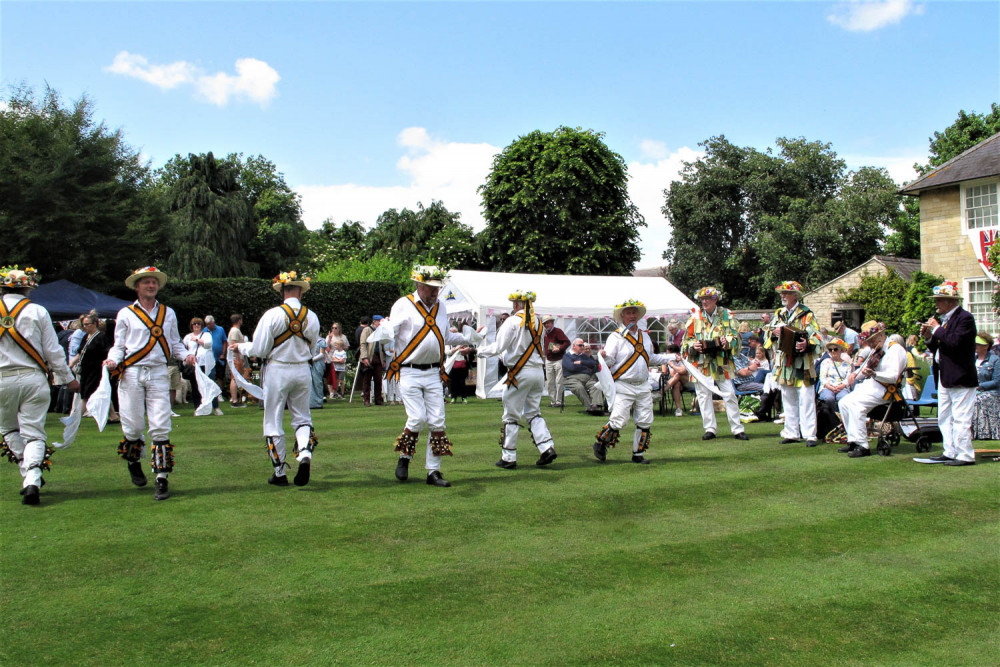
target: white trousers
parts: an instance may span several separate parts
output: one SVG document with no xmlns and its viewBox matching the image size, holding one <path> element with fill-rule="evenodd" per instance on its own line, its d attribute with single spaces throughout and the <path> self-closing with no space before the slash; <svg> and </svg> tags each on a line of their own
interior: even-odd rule
<svg viewBox="0 0 1000 667">
<path fill-rule="evenodd" d="M 722 395 L 731 433 L 736 435 L 745 431 L 744 427 L 740 419 L 739 405 L 731 379 L 716 379 L 716 384 L 719 388 Z M 717 433 L 717 424 L 713 401 L 713 394 L 699 383 L 695 383 L 696 394 L 703 423 L 703 427 L 706 432 Z"/>
<path fill-rule="evenodd" d="M 618 380 L 615 384 L 616 394 L 608 422 L 609 427 L 619 431 L 625 426 L 630 414 L 637 429 L 633 439 L 633 454 L 638 453 L 640 430 L 648 430 L 652 424 L 654 415 L 651 393 L 648 382 L 644 381 L 638 385 Z"/>
<path fill-rule="evenodd" d="M 540 366 L 532 368 L 523 368 L 517 375 L 518 387 L 508 386 L 504 388 L 503 399 L 504 411 L 503 415 L 504 431 L 504 441 L 502 445 L 502 457 L 504 461 L 516 461 L 516 449 L 521 419 L 526 421 L 531 432 L 532 438 L 539 452 L 544 452 L 553 446 L 552 437 L 540 412 L 540 403 L 542 395 L 544 379 L 543 370 Z"/>
<path fill-rule="evenodd" d="M 50 400 L 49 384 L 45 375 L 38 369 L 25 369 L 21 371 L 6 371 L 0 382 L 0 432 L 6 445 L 17 458 L 22 479 L 22 488 L 32 485 L 40 486 L 42 472 L 40 467 L 44 459 L 46 435 L 45 430 L 45 420 Z"/>
<path fill-rule="evenodd" d="M 304 427 L 311 427 L 311 414 L 309 406 L 312 378 L 309 363 L 282 363 L 271 360 L 267 363 L 262 383 L 264 405 L 263 434 L 266 438 L 271 438 L 280 466 L 276 466 L 276 474 L 280 476 L 285 474 L 285 433 L 283 425 L 284 411 L 286 403 L 291 415 L 291 425 L 299 445 L 298 462 L 311 459 L 312 454 L 304 446 L 309 440 L 309 429 Z"/>
<path fill-rule="evenodd" d="M 406 367 L 402 367 L 400 374 L 400 389 L 407 417 L 406 428 L 413 433 L 419 433 L 426 430 L 427 446 L 426 450 L 425 467 L 428 471 L 440 470 L 441 457 L 433 454 L 429 445 L 430 432 L 445 431 L 445 404 L 442 379 L 438 367 L 422 370 Z M 413 458 L 408 455 L 401 458 Z"/>
<path fill-rule="evenodd" d="M 859 383 L 852 392 L 838 402 L 838 408 L 845 427 L 847 441 L 866 449 L 870 449 L 867 434 L 867 414 L 874 407 L 891 402 L 883 398 L 887 388 L 872 379 Z"/>
<path fill-rule="evenodd" d="M 564 402 L 563 389 L 563 374 L 562 359 L 558 361 L 545 361 L 546 389 L 549 398 L 550 404 L 560 405 Z"/>
<path fill-rule="evenodd" d="M 972 423 L 975 410 L 976 387 L 958 387 L 952 388 L 938 387 L 938 422 L 943 438 L 943 455 L 963 461 L 975 461 L 975 456 L 972 435 Z"/>
<path fill-rule="evenodd" d="M 161 442 L 169 440 L 171 429 L 171 407 L 169 389 L 169 380 L 166 363 L 150 366 L 135 365 L 126 369 L 121 376 L 118 389 L 120 418 L 124 437 L 130 440 L 144 440 L 143 433 L 148 422 L 148 432 L 151 442 Z"/>
<path fill-rule="evenodd" d="M 780 434 L 781 438 L 815 440 L 817 428 L 816 413 L 816 386 L 803 384 L 800 388 L 779 384 L 784 412 L 784 426 Z"/>
</svg>

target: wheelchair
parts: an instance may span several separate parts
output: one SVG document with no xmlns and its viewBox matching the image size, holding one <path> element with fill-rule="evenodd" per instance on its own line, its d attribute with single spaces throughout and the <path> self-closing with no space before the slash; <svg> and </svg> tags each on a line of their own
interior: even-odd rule
<svg viewBox="0 0 1000 667">
<path fill-rule="evenodd" d="M 931 448 L 931 439 L 922 430 L 913 409 L 902 396 L 899 385 L 895 394 L 899 397 L 885 404 L 876 406 L 868 411 L 868 417 L 871 421 L 868 427 L 868 437 L 878 437 L 876 451 L 880 456 L 890 456 L 892 448 L 898 446 L 903 436 L 915 443 L 916 453 L 929 452 Z M 908 436 L 901 425 L 906 422 L 913 427 Z"/>
</svg>

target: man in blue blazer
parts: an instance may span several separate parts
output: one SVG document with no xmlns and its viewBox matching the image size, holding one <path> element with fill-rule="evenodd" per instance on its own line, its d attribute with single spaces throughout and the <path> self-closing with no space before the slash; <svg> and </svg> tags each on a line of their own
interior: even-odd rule
<svg viewBox="0 0 1000 667">
<path fill-rule="evenodd" d="M 943 455 L 920 461 L 955 466 L 975 465 L 971 426 L 975 409 L 975 398 L 978 379 L 975 363 L 976 324 L 972 315 L 960 306 L 961 296 L 956 282 L 946 281 L 933 289 L 933 296 L 940 319 L 933 317 L 920 329 L 928 344 L 928 348 L 933 355 L 933 370 L 938 389 L 938 420 L 943 439 Z"/>
</svg>

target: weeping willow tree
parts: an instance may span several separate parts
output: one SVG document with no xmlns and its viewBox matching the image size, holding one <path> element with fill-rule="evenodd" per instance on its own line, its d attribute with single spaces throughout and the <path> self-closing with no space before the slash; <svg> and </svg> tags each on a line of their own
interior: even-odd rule
<svg viewBox="0 0 1000 667">
<path fill-rule="evenodd" d="M 171 275 L 184 279 L 256 275 L 256 266 L 247 261 L 247 251 L 254 234 L 250 212 L 238 181 L 239 165 L 229 160 L 218 160 L 210 153 L 200 155 L 190 154 L 186 159 L 177 154 L 161 171 L 161 182 L 172 219 L 171 247 L 167 267 Z"/>
</svg>

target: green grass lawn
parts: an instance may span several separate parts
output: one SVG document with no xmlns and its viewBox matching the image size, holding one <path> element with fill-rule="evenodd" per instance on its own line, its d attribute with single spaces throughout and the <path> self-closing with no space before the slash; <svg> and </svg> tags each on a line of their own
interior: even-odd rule
<svg viewBox="0 0 1000 667">
<path fill-rule="evenodd" d="M 749 444 L 725 436 L 703 443 L 699 417 L 656 417 L 649 467 L 630 463 L 631 429 L 605 465 L 595 462 L 590 446 L 602 420 L 571 410 L 544 409 L 560 456 L 548 469 L 534 467 L 537 452 L 523 429 L 518 470 L 498 470 L 501 405 L 496 401 L 474 401 L 446 409 L 456 456 L 443 462 L 450 490 L 424 485 L 422 443 L 407 485 L 395 482 L 393 443 L 404 423 L 403 407 L 368 408 L 337 402 L 313 413 L 320 442 L 308 487 L 272 488 L 258 409 L 227 410 L 223 417 L 193 417 L 188 407 L 174 423 L 175 465 L 169 501 L 153 502 L 153 485 L 135 489 L 115 451 L 121 433 L 112 425 L 102 436 L 88 419 L 71 449 L 56 452 L 39 507 L 21 506 L 17 469 L 5 462 L 0 469 L 0 552 L 3 556 L 1 665 L 217 664 L 531 664 L 992 665 L 1000 654 L 1000 466 L 990 463 L 961 468 L 913 464 L 913 445 L 904 440 L 893 456 L 850 460 L 830 446 L 778 445 L 776 424 L 751 424 Z M 50 414 L 49 434 L 58 440 L 62 429 Z"/>
</svg>

